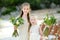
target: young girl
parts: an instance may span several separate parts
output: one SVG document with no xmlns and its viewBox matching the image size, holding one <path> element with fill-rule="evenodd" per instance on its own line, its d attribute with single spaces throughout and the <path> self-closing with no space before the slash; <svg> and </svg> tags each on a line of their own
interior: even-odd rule
<svg viewBox="0 0 60 40">
<path fill-rule="evenodd" d="M 28 3 L 23 3 L 21 6 L 21 13 L 20 17 L 22 17 L 24 21 L 24 24 L 22 25 L 20 25 L 19 30 L 19 40 L 28 40 L 28 31 L 30 23 L 30 15 L 29 17 L 30 11 L 30 4 Z M 16 29 L 16 28 L 15 27 L 15 29 Z"/>
<path fill-rule="evenodd" d="M 41 29 L 40 25 L 38 25 L 37 20 L 38 19 L 34 16 L 33 15 L 30 19 L 31 25 L 32 23 L 30 30 L 30 40 L 42 40 L 43 33 Z"/>
</svg>

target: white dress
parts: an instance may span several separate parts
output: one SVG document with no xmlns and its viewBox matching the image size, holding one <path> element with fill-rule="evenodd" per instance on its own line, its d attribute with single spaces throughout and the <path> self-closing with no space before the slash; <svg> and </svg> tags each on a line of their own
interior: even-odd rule
<svg viewBox="0 0 60 40">
<path fill-rule="evenodd" d="M 29 24 L 26 17 L 22 17 L 24 21 L 24 22 L 25 23 L 20 26 L 19 27 L 19 40 L 28 40 L 28 30 Z"/>
<path fill-rule="evenodd" d="M 30 33 L 30 40 L 40 40 L 39 28 L 41 26 L 37 25 L 33 25 L 35 26 L 31 26 Z"/>
</svg>

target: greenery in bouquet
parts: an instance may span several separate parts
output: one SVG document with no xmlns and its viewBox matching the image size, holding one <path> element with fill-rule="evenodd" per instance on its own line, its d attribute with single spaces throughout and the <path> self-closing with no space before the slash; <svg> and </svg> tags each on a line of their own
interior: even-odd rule
<svg viewBox="0 0 60 40">
<path fill-rule="evenodd" d="M 49 26 L 51 26 L 56 23 L 56 17 L 55 19 L 54 15 L 49 16 L 48 13 L 44 19 L 44 23 Z"/>
<path fill-rule="evenodd" d="M 44 22 L 48 27 L 47 26 L 44 32 L 44 35 L 47 36 L 49 35 L 49 28 L 55 24 L 56 22 L 56 17 L 55 19 L 54 15 L 50 15 L 49 17 L 48 13 L 44 19 Z"/>
<path fill-rule="evenodd" d="M 24 21 L 21 17 L 15 18 L 16 17 L 11 17 L 10 20 L 14 26 L 14 28 L 15 28 L 12 36 L 18 37 L 17 36 L 19 35 L 17 29 L 19 26 L 20 25 L 22 25 Z"/>
</svg>

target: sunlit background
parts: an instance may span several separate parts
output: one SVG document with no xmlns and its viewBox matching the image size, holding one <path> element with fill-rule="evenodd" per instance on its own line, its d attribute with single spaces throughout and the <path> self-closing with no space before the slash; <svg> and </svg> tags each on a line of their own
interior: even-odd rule
<svg viewBox="0 0 60 40">
<path fill-rule="evenodd" d="M 56 22 L 57 26 L 59 23 L 59 27 L 60 29 L 60 0 L 0 0 L 0 38 L 1 40 L 5 40 L 7 38 L 12 37 L 13 29 L 14 31 L 13 26 L 9 19 L 11 16 L 17 17 L 20 13 L 19 14 L 20 10 L 20 5 L 25 2 L 26 2 L 30 3 L 32 11 L 31 10 L 31 14 L 33 14 L 37 16 L 38 16 L 39 21 L 40 20 L 44 20 L 42 19 L 47 15 L 45 14 L 54 15 L 57 20 L 57 24 Z M 56 37 L 53 35 L 51 36 L 50 34 L 50 38 L 52 37 Z M 46 39 L 48 39 L 47 35 L 46 37 L 45 35 Z M 59 38 L 60 38 L 60 32 L 59 34 Z M 18 40 L 18 39 L 17 38 L 17 40 Z M 60 30 L 59 30 L 59 31 L 60 31 Z M 59 39 L 59 40 L 60 40 L 60 39 Z"/>
</svg>

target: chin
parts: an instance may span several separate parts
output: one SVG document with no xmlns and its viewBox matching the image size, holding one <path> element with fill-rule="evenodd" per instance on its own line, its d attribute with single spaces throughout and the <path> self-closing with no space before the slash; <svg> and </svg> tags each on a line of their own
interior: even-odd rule
<svg viewBox="0 0 60 40">
<path fill-rule="evenodd" d="M 23 13 L 27 13 L 29 12 L 25 12 Z"/>
<path fill-rule="evenodd" d="M 34 22 L 31 24 L 36 24 Z"/>
</svg>

